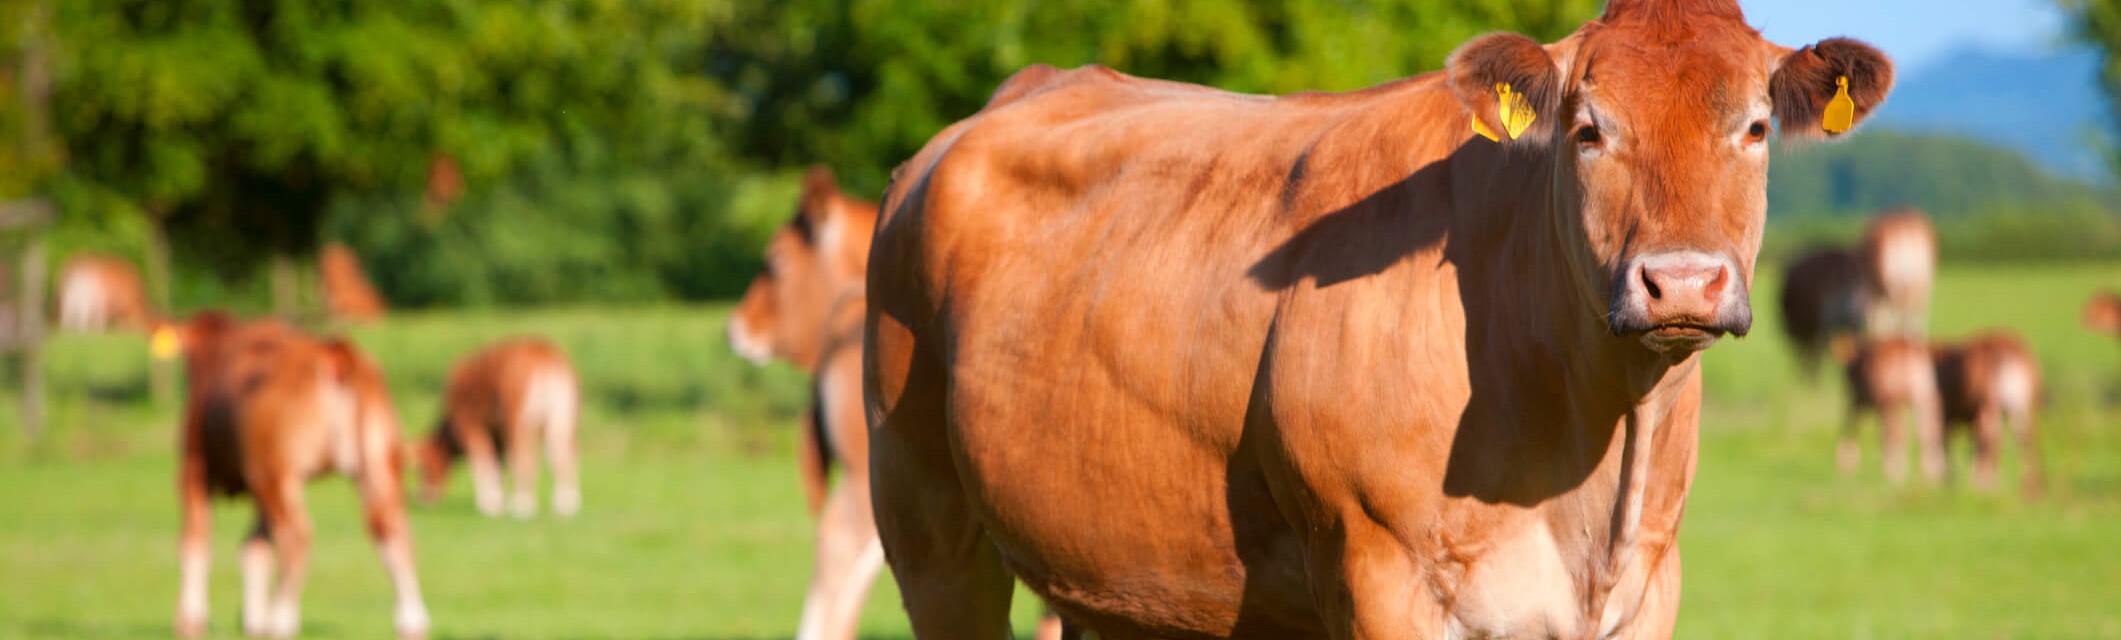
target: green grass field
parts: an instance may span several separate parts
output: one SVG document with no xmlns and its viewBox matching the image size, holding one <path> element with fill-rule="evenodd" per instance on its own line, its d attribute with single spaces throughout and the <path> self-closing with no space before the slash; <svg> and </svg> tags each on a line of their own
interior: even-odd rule
<svg viewBox="0 0 2121 640">
<path fill-rule="evenodd" d="M 1704 367 L 1711 400 L 1701 433 L 1703 454 L 1682 537 L 1687 577 L 1680 636 L 1692 638 L 2121 638 L 2121 400 L 2121 347 L 2079 329 L 2077 307 L 2096 286 L 2121 283 L 2121 266 L 1950 268 L 1941 278 L 1933 327 L 1943 337 L 1991 326 L 2014 326 L 2030 337 L 2044 362 L 2051 398 L 2041 422 L 2050 491 L 2038 500 L 1930 486 L 1890 487 L 1878 472 L 1875 427 L 1868 430 L 1864 473 L 1844 479 L 1831 455 L 1844 399 L 1835 378 L 1801 382 L 1769 310 L 1778 287 L 1763 273 L 1754 335 L 1710 351 Z M 721 306 L 403 315 L 355 335 L 387 368 L 408 433 L 424 434 L 433 422 L 437 392 L 450 360 L 482 341 L 516 332 L 545 332 L 568 346 L 583 371 L 589 401 L 583 426 L 585 511 L 576 520 L 494 521 L 475 516 L 461 474 L 446 502 L 414 512 L 420 566 L 438 638 L 780 638 L 792 635 L 807 574 L 810 525 L 795 482 L 790 423 L 804 398 L 801 377 L 785 368 L 756 370 L 732 357 L 722 340 Z M 174 403 L 148 403 L 144 341 L 130 336 L 64 337 L 49 350 L 54 430 L 43 442 L 27 442 L 13 425 L 16 397 L 0 394 L 0 637 L 167 637 L 175 598 Z M 310 488 L 318 526 L 316 560 L 303 608 L 310 637 L 383 638 L 389 633 L 389 586 L 362 533 L 350 485 L 330 479 Z M 212 617 L 216 637 L 233 637 L 237 613 L 236 542 L 248 524 L 247 508 L 230 502 L 216 511 Z M 880 582 L 863 623 L 866 636 L 901 637 L 907 632 L 888 579 Z M 1019 598 L 1017 631 L 1028 635 L 1036 604 Z"/>
</svg>

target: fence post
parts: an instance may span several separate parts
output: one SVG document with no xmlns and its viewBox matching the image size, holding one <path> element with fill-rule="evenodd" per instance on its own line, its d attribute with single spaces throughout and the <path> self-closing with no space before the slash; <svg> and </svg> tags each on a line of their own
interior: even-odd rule
<svg viewBox="0 0 2121 640">
<path fill-rule="evenodd" d="M 45 391 L 42 352 L 46 331 L 44 326 L 46 312 L 44 291 L 48 278 L 45 240 L 41 231 L 32 229 L 26 249 L 23 253 L 20 308 L 21 336 L 21 367 L 22 391 L 20 399 L 20 410 L 24 428 L 31 440 L 42 439 L 45 421 Z"/>
</svg>

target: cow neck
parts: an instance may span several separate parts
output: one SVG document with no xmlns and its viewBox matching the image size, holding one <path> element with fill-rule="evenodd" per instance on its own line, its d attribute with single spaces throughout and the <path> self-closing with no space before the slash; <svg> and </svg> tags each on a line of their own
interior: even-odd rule
<svg viewBox="0 0 2121 640">
<path fill-rule="evenodd" d="M 1575 564 L 1587 617 L 1601 620 L 1607 595 L 1637 556 L 1646 490 L 1690 469 L 1654 469 L 1658 445 L 1692 447 L 1695 423 L 1674 424 L 1668 419 L 1699 373 L 1695 356 L 1675 361 L 1642 347 L 1634 338 L 1612 336 L 1588 274 L 1598 272 L 1570 258 L 1587 254 L 1566 212 L 1575 209 L 1556 195 L 1557 172 L 1549 153 L 1505 150 L 1474 139 L 1448 158 L 1453 179 L 1454 240 L 1471 245 L 1452 253 L 1468 303 L 1468 336 L 1481 339 L 1468 347 L 1468 357 L 1492 363 L 1491 371 L 1475 371 L 1473 403 L 1497 406 L 1469 406 L 1467 415 L 1504 416 L 1486 437 L 1509 442 L 1515 461 L 1486 481 L 1516 487 L 1494 491 L 1504 501 L 1540 509 Z M 1531 468 L 1556 476 L 1547 486 L 1525 487 L 1522 480 L 1507 477 Z M 1471 317 L 1475 298 L 1493 301 L 1486 318 Z M 1547 406 L 1524 406 L 1526 397 L 1559 399 Z M 1512 391 L 1483 396 L 1481 386 Z M 1657 434 L 1660 429 L 1683 429 L 1686 433 Z"/>
</svg>

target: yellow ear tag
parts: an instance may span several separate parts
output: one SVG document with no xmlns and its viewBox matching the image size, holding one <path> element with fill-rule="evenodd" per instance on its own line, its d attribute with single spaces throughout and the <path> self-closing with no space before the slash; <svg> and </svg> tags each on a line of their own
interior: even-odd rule
<svg viewBox="0 0 2121 640">
<path fill-rule="evenodd" d="M 1854 104 L 1848 93 L 1848 78 L 1840 75 L 1837 79 L 1837 93 L 1826 106 L 1822 119 L 1822 129 L 1831 134 L 1839 134 L 1852 128 L 1854 113 Z"/>
<path fill-rule="evenodd" d="M 1495 86 L 1498 97 L 1499 120 L 1505 128 L 1508 135 L 1512 140 L 1519 138 L 1536 117 L 1534 110 L 1529 107 L 1523 94 L 1513 93 L 1511 85 L 1507 83 L 1499 83 Z"/>
<path fill-rule="evenodd" d="M 172 328 L 164 326 L 155 328 L 150 339 L 150 352 L 154 358 L 166 360 L 176 357 L 181 349 L 180 340 Z"/>
<path fill-rule="evenodd" d="M 1497 83 L 1495 87 L 1498 109 L 1498 120 L 1502 124 L 1510 139 L 1517 139 L 1536 117 L 1535 112 L 1527 105 L 1523 94 L 1514 93 L 1509 83 Z M 1477 134 L 1492 141 L 1501 142 L 1501 136 L 1487 127 L 1477 116 L 1471 119 L 1472 130 Z"/>
</svg>

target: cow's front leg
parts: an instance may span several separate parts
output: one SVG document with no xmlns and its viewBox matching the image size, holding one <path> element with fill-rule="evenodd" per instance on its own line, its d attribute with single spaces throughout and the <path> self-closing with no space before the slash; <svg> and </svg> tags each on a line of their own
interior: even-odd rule
<svg viewBox="0 0 2121 640">
<path fill-rule="evenodd" d="M 179 544 L 180 587 L 175 624 L 176 636 L 187 638 L 204 636 L 208 613 L 208 572 L 210 568 L 210 508 L 203 457 L 188 450 L 181 463 L 178 483 L 182 523 Z"/>
<path fill-rule="evenodd" d="M 1674 542 L 1666 548 L 1664 556 L 1652 570 L 1639 606 L 1618 628 L 1605 635 L 1616 640 L 1660 640 L 1673 638 L 1681 595 L 1681 563 L 1678 543 Z M 1608 615 L 1619 618 L 1617 612 Z"/>
<path fill-rule="evenodd" d="M 1382 525 L 1363 517 L 1341 521 L 1339 535 L 1313 535 L 1310 565 L 1313 591 L 1331 637 L 1341 640 L 1363 640 L 1443 637 L 1443 615 L 1433 597 L 1422 597 L 1418 573 L 1405 547 Z"/>
</svg>

